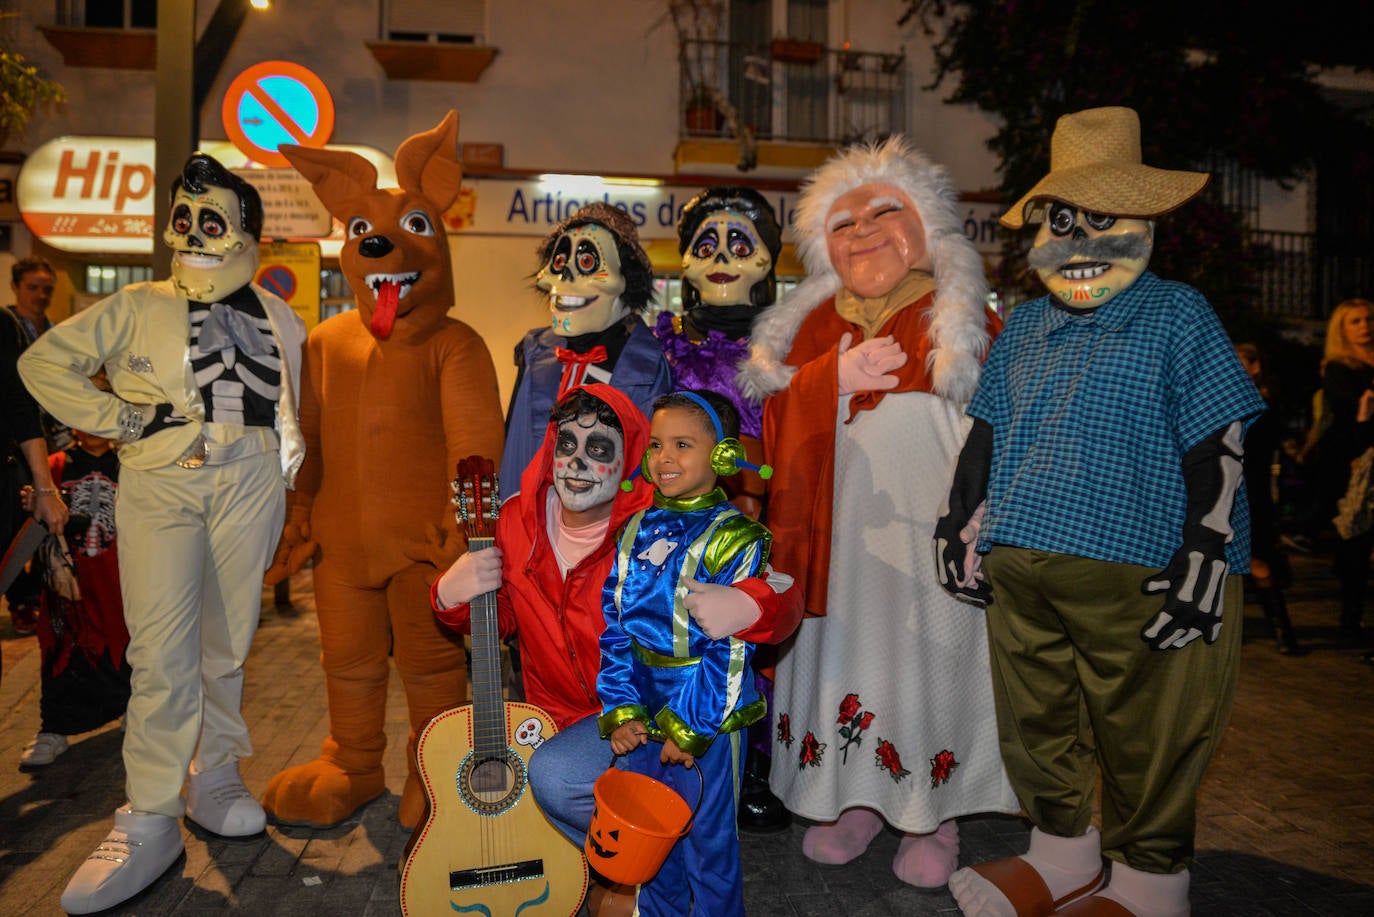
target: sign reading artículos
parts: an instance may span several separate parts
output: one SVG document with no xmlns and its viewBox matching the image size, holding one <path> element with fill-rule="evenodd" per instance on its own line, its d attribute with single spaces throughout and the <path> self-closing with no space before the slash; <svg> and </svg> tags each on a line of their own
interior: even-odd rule
<svg viewBox="0 0 1374 917">
<path fill-rule="evenodd" d="M 42 145 L 27 158 L 18 175 L 18 206 L 23 219 L 33 234 L 60 251 L 150 254 L 161 227 L 153 226 L 155 193 L 167 193 L 173 177 L 160 181 L 161 191 L 154 184 L 155 145 L 151 138 L 61 137 Z M 307 221 L 311 230 L 323 229 L 316 210 L 309 219 L 303 219 L 302 200 L 315 201 L 307 186 L 308 199 L 293 191 L 274 191 L 264 195 L 265 222 L 281 229 L 281 235 L 310 235 L 287 231 Z M 256 183 L 245 156 L 226 141 L 206 141 L 200 149 Z M 380 182 L 395 184 L 394 166 L 390 158 L 377 149 L 361 146 L 338 146 L 358 153 L 378 168 Z M 275 187 L 290 182 L 279 178 L 266 180 Z"/>
</svg>

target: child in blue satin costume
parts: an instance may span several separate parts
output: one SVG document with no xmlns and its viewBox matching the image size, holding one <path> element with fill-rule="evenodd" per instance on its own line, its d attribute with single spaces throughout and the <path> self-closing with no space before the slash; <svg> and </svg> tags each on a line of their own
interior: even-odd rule
<svg viewBox="0 0 1374 917">
<path fill-rule="evenodd" d="M 750 663 L 756 646 L 739 638 L 710 639 L 693 620 L 683 604 L 694 582 L 729 584 L 764 572 L 772 538 L 766 527 L 737 511 L 717 484 L 717 475 L 747 467 L 737 440 L 738 416 L 728 401 L 712 392 L 694 391 L 667 394 L 655 402 L 649 442 L 640 469 L 656 486 L 653 506 L 631 517 L 619 536 L 616 558 L 602 594 L 607 624 L 601 639 L 601 669 L 596 688 L 603 705 L 599 728 L 617 754 L 626 754 L 652 738 L 664 742 L 660 753 L 649 750 L 627 757 L 627 768 L 669 784 L 691 803 L 702 793 L 691 831 L 675 845 L 657 875 L 639 890 L 639 913 L 645 917 L 692 914 L 725 917 L 744 914 L 736 819 L 737 801 L 747 743 L 742 729 L 766 715 L 766 704 L 756 690 Z"/>
</svg>

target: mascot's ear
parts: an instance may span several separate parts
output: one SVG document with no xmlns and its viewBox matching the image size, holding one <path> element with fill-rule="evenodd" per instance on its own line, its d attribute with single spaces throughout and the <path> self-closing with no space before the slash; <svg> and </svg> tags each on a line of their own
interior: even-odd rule
<svg viewBox="0 0 1374 917">
<path fill-rule="evenodd" d="M 440 213 L 447 210 L 457 197 L 461 186 L 462 169 L 457 157 L 457 138 L 458 114 L 451 110 L 440 124 L 432 130 L 414 135 L 403 142 L 397 150 L 394 161 L 399 186 L 406 191 L 420 196 L 434 203 Z"/>
<path fill-rule="evenodd" d="M 376 188 L 377 171 L 369 161 L 354 152 L 303 147 L 295 145 L 282 145 L 278 150 L 311 184 L 317 196 L 334 217 L 345 223 L 354 214 L 356 201 Z"/>
</svg>

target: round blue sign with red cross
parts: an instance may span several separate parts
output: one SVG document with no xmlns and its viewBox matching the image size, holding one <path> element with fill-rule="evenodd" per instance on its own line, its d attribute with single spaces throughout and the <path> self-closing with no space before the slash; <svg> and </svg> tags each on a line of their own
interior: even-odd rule
<svg viewBox="0 0 1374 917">
<path fill-rule="evenodd" d="M 226 93 L 222 107 L 222 120 L 228 139 L 249 159 L 270 167 L 285 168 L 290 165 L 277 150 L 282 144 L 291 144 L 319 148 L 325 146 L 333 130 L 335 113 L 332 97 L 321 79 L 305 67 L 287 61 L 268 61 L 250 67 L 233 80 Z"/>
<path fill-rule="evenodd" d="M 261 270 L 257 279 L 258 284 L 280 298 L 289 302 L 297 290 L 297 279 L 294 272 L 289 268 L 283 265 L 269 265 Z"/>
</svg>

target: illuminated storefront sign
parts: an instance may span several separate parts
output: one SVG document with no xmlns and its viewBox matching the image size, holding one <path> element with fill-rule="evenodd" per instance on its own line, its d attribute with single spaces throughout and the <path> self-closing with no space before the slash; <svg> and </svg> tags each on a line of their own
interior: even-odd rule
<svg viewBox="0 0 1374 917">
<path fill-rule="evenodd" d="M 154 170 L 155 146 L 151 138 L 61 137 L 42 145 L 27 158 L 18 176 L 18 203 L 22 218 L 33 234 L 56 249 L 71 252 L 150 254 L 159 228 L 154 226 L 155 193 L 169 194 L 171 177 L 155 188 Z M 250 170 L 245 156 L 227 141 L 206 141 L 200 149 L 253 182 L 263 196 L 265 215 L 265 238 L 328 232 L 329 218 L 303 178 L 290 169 Z M 361 154 L 375 165 L 383 181 L 395 182 L 393 164 L 388 156 L 368 146 L 339 146 Z"/>
</svg>

